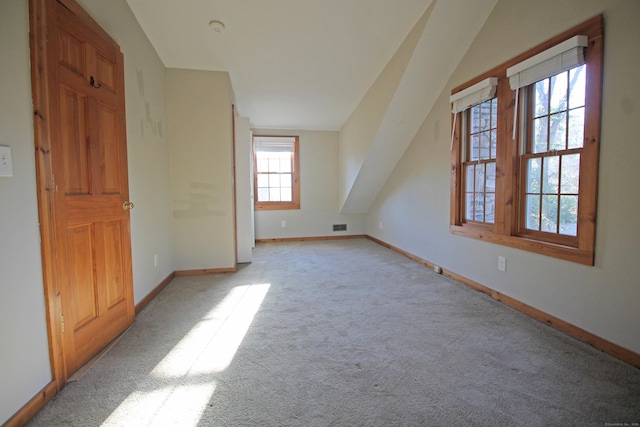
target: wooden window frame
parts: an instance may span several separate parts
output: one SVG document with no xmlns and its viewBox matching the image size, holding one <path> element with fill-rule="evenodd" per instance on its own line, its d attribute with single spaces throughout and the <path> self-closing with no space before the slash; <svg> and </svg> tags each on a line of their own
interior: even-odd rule
<svg viewBox="0 0 640 427">
<path fill-rule="evenodd" d="M 294 138 L 294 154 L 292 164 L 292 201 L 286 202 L 258 201 L 258 183 L 257 160 L 256 151 L 254 142 L 252 148 L 254 163 L 253 171 L 254 187 L 254 210 L 295 210 L 300 209 L 300 169 L 299 140 L 299 136 L 287 135 L 254 135 L 253 138 L 265 137 L 278 138 Z"/>
<path fill-rule="evenodd" d="M 451 157 L 450 233 L 458 235 L 483 240 L 586 265 L 594 265 L 595 255 L 595 233 L 597 206 L 598 159 L 599 154 L 602 89 L 603 33 L 603 16 L 599 15 L 545 42 L 453 89 L 452 95 L 490 77 L 497 77 L 498 116 L 496 168 L 496 192 L 495 221 L 493 226 L 464 221 L 462 196 L 464 196 L 463 161 L 462 120 L 455 121 L 453 114 L 451 119 L 454 124 Z M 520 207 L 522 182 L 520 164 L 522 160 L 520 126 L 514 121 L 515 91 L 511 90 L 506 73 L 507 68 L 550 48 L 576 35 L 587 35 L 589 45 L 584 49 L 587 68 L 584 143 L 581 156 L 578 219 L 578 235 L 575 243 L 564 241 L 560 238 L 549 239 L 542 235 L 523 234 L 520 229 Z M 513 127 L 517 126 L 515 134 Z"/>
<path fill-rule="evenodd" d="M 489 146 L 489 158 L 483 158 L 479 155 L 478 159 L 472 160 L 471 149 L 472 151 L 471 140 L 471 135 L 483 133 L 485 131 L 472 132 L 471 119 L 472 121 L 472 109 L 482 104 L 495 100 L 497 105 L 497 97 L 492 98 L 474 106 L 462 112 L 464 121 L 462 123 L 464 134 L 463 148 L 464 154 L 461 160 L 462 177 L 461 214 L 463 223 L 473 223 L 487 227 L 492 227 L 494 223 L 486 220 L 486 194 L 494 194 L 494 213 L 495 211 L 495 187 L 493 192 L 486 191 L 486 169 L 488 164 L 496 164 L 496 155 L 492 155 L 491 142 Z M 466 218 L 467 201 L 466 196 L 467 179 L 466 168 L 471 165 L 475 165 L 474 169 L 481 165 L 485 168 L 485 174 L 484 191 L 480 193 L 476 191 L 473 192 L 474 196 L 482 193 L 485 200 L 483 208 L 483 221 Z M 490 124 L 488 131 L 490 132 L 495 129 L 497 134 L 497 128 L 493 128 Z M 475 179 L 477 172 L 474 172 L 474 190 L 476 190 Z M 495 172 L 494 174 L 494 182 L 495 180 Z M 495 221 L 495 212 L 494 214 L 494 221 Z"/>
</svg>

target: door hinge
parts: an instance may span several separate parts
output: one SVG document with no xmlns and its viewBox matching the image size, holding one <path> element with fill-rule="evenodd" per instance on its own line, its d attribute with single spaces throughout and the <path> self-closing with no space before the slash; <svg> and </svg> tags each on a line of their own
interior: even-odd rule
<svg viewBox="0 0 640 427">
<path fill-rule="evenodd" d="M 51 191 L 53 192 L 57 192 L 58 190 L 55 180 L 55 176 L 52 172 L 51 179 L 51 183 L 52 187 Z"/>
<path fill-rule="evenodd" d="M 65 327 L 64 316 L 61 312 L 61 332 L 64 333 L 65 331 Z"/>
</svg>

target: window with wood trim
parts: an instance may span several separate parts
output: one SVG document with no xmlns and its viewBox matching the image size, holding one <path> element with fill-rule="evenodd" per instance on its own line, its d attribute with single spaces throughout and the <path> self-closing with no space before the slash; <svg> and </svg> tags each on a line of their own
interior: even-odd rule
<svg viewBox="0 0 640 427">
<path fill-rule="evenodd" d="M 580 162 L 583 149 L 586 76 L 586 65 L 581 65 L 535 83 L 528 88 L 527 126 L 525 147 L 521 165 L 523 173 L 521 205 L 521 235 L 553 240 L 561 244 L 577 246 Z M 537 232 L 550 233 L 543 235 Z"/>
<path fill-rule="evenodd" d="M 497 97 L 473 106 L 465 111 L 465 119 L 463 123 L 465 130 L 465 160 L 463 164 L 464 195 L 463 200 L 464 205 L 463 209 L 465 221 L 473 221 L 481 223 L 494 223 L 495 213 L 495 192 L 497 133 Z"/>
<path fill-rule="evenodd" d="M 254 205 L 256 210 L 277 210 L 300 209 L 299 159 L 299 138 L 295 136 L 271 136 L 255 135 L 253 139 L 254 163 Z"/>
<path fill-rule="evenodd" d="M 602 82 L 603 33 L 602 16 L 598 16 L 540 45 L 452 90 L 453 114 L 450 232 L 588 265 L 594 263 L 597 180 Z M 472 106 L 465 110 L 456 107 L 455 98 L 488 78 L 495 78 L 497 82 L 495 98 Z M 496 122 L 474 124 L 474 120 L 484 116 L 485 110 L 492 111 L 494 101 L 496 109 Z M 495 149 L 490 138 L 483 144 L 478 137 L 483 132 L 495 132 Z M 495 208 L 493 215 L 488 212 L 492 200 Z M 495 181 L 495 194 L 490 188 Z"/>
</svg>

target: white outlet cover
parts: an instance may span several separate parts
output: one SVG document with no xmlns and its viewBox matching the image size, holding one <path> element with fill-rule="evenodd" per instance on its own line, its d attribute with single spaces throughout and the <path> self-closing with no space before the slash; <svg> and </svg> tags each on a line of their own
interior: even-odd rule
<svg viewBox="0 0 640 427">
<path fill-rule="evenodd" d="M 11 152 L 11 148 L 7 146 L 0 146 L 0 176 L 7 177 L 12 177 L 13 175 L 12 161 Z"/>
<path fill-rule="evenodd" d="M 504 272 L 506 272 L 506 258 L 502 256 L 498 256 L 498 270 Z"/>
</svg>

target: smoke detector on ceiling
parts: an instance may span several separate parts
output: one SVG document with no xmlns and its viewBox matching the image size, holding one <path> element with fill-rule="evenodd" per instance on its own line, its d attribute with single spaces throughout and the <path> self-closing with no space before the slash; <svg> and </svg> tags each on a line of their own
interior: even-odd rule
<svg viewBox="0 0 640 427">
<path fill-rule="evenodd" d="M 209 26 L 212 31 L 216 33 L 223 33 L 225 29 L 225 26 L 221 21 L 214 20 L 210 21 Z"/>
</svg>

